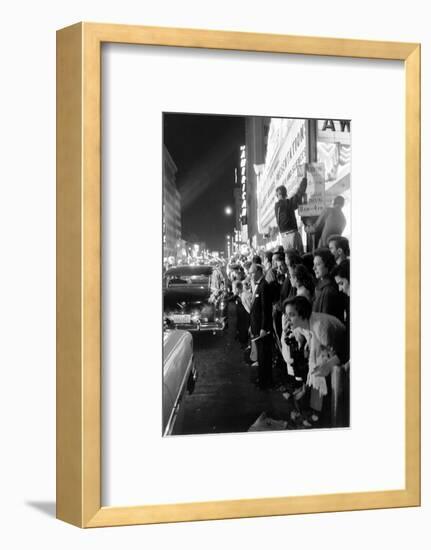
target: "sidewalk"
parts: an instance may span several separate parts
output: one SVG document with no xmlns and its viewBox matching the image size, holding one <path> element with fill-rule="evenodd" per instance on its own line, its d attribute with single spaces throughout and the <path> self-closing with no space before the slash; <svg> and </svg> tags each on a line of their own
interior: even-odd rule
<svg viewBox="0 0 431 550">
<path fill-rule="evenodd" d="M 266 413 L 267 417 L 277 420 L 284 420 L 288 422 L 287 429 L 295 429 L 296 425 L 291 419 L 290 413 L 294 409 L 292 399 L 286 400 L 280 390 L 260 390 L 252 381 L 257 375 L 257 368 L 249 366 L 245 361 L 243 350 L 235 339 L 235 325 L 236 321 L 235 308 L 231 303 L 229 310 L 229 326 L 224 334 L 200 334 L 194 336 L 194 346 L 198 372 L 198 379 L 194 393 L 187 396 L 183 404 L 185 408 L 185 415 L 181 433 L 185 434 L 246 432 L 262 413 Z M 275 383 L 280 378 L 275 371 Z"/>
</svg>

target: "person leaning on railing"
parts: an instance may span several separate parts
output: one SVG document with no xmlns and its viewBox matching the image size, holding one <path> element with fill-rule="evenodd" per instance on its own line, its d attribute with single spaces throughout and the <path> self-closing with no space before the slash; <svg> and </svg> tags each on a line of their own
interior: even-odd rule
<svg viewBox="0 0 431 550">
<path fill-rule="evenodd" d="M 316 421 L 320 420 L 323 425 L 335 426 L 348 425 L 348 411 L 340 411 L 339 389 L 336 380 L 337 376 L 347 359 L 347 339 L 345 325 L 334 316 L 323 313 L 313 312 L 309 300 L 303 296 L 297 296 L 285 301 L 283 326 L 290 331 L 302 346 L 304 338 L 308 352 L 308 368 L 307 385 L 310 390 L 310 406 L 314 413 L 311 418 Z"/>
</svg>

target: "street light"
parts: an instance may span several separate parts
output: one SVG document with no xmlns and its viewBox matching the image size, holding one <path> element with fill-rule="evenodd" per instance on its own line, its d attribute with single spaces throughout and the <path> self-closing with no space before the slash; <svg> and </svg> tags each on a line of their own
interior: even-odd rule
<svg viewBox="0 0 431 550">
<path fill-rule="evenodd" d="M 232 213 L 232 208 L 230 206 L 226 206 L 224 209 L 224 213 L 227 215 L 231 215 Z"/>
</svg>

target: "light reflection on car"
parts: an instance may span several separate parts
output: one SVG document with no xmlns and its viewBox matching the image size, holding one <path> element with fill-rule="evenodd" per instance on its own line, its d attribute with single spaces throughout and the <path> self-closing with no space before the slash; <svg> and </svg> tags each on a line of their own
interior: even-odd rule
<svg viewBox="0 0 431 550">
<path fill-rule="evenodd" d="M 223 285 L 217 290 L 211 289 L 211 282 L 214 266 L 177 266 L 167 270 L 164 276 L 164 314 L 175 327 L 191 331 L 208 331 L 217 332 L 225 329 L 227 318 L 227 295 Z"/>
<path fill-rule="evenodd" d="M 184 406 L 183 402 L 186 392 L 193 393 L 197 377 L 197 371 L 193 351 L 193 339 L 191 334 L 186 331 L 173 329 L 169 329 L 170 321 L 166 321 L 163 335 L 163 421 L 162 432 L 164 436 L 170 435 L 174 432 L 180 433 L 184 415 Z"/>
</svg>

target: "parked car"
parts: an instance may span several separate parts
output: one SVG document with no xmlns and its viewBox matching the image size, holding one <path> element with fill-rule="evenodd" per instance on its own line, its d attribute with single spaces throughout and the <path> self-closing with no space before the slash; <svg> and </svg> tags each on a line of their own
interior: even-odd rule
<svg viewBox="0 0 431 550">
<path fill-rule="evenodd" d="M 165 318 L 169 319 L 175 327 L 191 331 L 211 331 L 215 332 L 224 330 L 227 323 L 227 294 L 223 282 L 217 290 L 211 288 L 214 266 L 191 266 L 187 265 L 174 267 L 167 270 L 164 276 L 164 312 Z"/>
<path fill-rule="evenodd" d="M 193 340 L 192 336 L 189 332 L 181 330 L 171 329 L 165 327 L 163 335 L 163 421 L 162 432 L 164 436 L 171 435 L 174 429 L 177 432 L 181 430 L 184 413 L 184 407 L 182 405 L 186 392 L 193 393 L 197 377 L 197 371 L 193 351 Z"/>
</svg>

